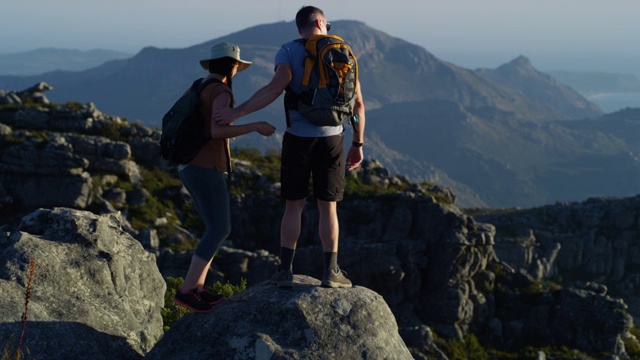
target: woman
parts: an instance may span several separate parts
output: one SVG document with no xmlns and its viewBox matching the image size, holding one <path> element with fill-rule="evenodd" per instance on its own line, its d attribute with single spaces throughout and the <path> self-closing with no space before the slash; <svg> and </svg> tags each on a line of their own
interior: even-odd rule
<svg viewBox="0 0 640 360">
<path fill-rule="evenodd" d="M 174 302 L 197 312 L 209 312 L 213 306 L 222 300 L 223 296 L 213 294 L 204 288 L 207 273 L 215 253 L 224 239 L 229 235 L 231 229 L 229 197 L 225 174 L 231 171 L 229 143 L 228 139 L 253 132 L 270 137 L 276 128 L 267 122 L 257 122 L 240 125 L 219 125 L 212 120 L 212 109 L 216 107 L 233 107 L 232 79 L 236 73 L 246 69 L 253 63 L 240 59 L 240 49 L 234 44 L 223 43 L 211 47 L 211 58 L 201 60 L 200 65 L 210 73 L 202 82 L 212 79 L 218 80 L 209 83 L 201 92 L 202 112 L 206 120 L 205 125 L 206 131 L 210 132 L 212 139 L 206 144 L 189 164 L 179 166 L 180 177 L 183 184 L 193 198 L 198 212 L 205 224 L 205 231 L 193 254 L 190 266 L 183 285 L 177 292 L 174 298 Z"/>
</svg>

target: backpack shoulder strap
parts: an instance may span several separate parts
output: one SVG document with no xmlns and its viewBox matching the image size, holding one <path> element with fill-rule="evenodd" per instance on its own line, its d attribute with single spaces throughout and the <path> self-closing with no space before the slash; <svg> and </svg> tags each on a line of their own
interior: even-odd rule
<svg viewBox="0 0 640 360">
<path fill-rule="evenodd" d="M 200 85 L 203 80 L 203 78 L 199 78 L 194 81 L 190 87 L 189 92 L 198 91 Z"/>
<path fill-rule="evenodd" d="M 323 46 L 327 42 L 323 42 L 324 39 L 333 39 L 333 41 L 338 41 L 346 44 L 342 38 L 336 35 L 330 34 L 323 35 L 319 34 L 314 34 L 308 39 L 300 39 L 304 41 L 306 52 L 305 62 L 304 66 L 305 72 L 303 76 L 302 83 L 303 86 L 308 86 L 310 82 L 312 72 L 314 67 L 318 62 L 320 54 L 319 53 L 320 49 L 318 47 L 320 42 L 324 43 L 319 46 Z"/>
<path fill-rule="evenodd" d="M 304 64 L 304 73 L 302 79 L 302 86 L 304 87 L 309 85 L 311 77 L 314 67 L 318 61 L 317 46 L 317 41 L 322 38 L 322 35 L 313 35 L 308 39 L 301 39 L 305 41 L 304 42 L 306 53 Z"/>
<path fill-rule="evenodd" d="M 223 82 L 218 79 L 214 78 L 212 78 L 205 80 L 202 78 L 196 81 L 199 81 L 198 90 L 198 91 L 202 91 L 205 87 L 212 83 L 221 83 Z"/>
</svg>

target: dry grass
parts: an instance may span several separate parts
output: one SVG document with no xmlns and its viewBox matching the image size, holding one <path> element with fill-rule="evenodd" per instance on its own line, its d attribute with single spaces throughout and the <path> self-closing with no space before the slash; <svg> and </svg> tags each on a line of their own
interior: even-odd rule
<svg viewBox="0 0 640 360">
<path fill-rule="evenodd" d="M 24 358 L 25 353 L 30 354 L 27 347 L 25 352 L 22 349 L 28 316 L 28 308 L 29 302 L 31 295 L 31 289 L 33 281 L 35 270 L 35 262 L 33 258 L 30 258 L 29 269 L 29 274 L 28 281 L 24 296 L 25 300 L 25 307 L 24 311 L 22 315 L 22 327 L 20 336 L 18 344 L 16 348 L 12 351 L 9 344 L 5 344 L 5 345 L 0 356 L 0 360 L 20 360 Z"/>
</svg>

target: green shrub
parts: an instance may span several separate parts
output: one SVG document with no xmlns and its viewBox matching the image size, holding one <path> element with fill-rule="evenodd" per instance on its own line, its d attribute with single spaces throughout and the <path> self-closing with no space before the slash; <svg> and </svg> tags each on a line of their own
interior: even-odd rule
<svg viewBox="0 0 640 360">
<path fill-rule="evenodd" d="M 182 185 L 176 169 L 166 170 L 159 168 L 146 168 L 141 166 L 140 170 L 142 177 L 141 187 L 147 191 L 144 204 L 139 206 L 125 206 L 128 218 L 132 226 L 138 230 L 153 228 L 157 230 L 157 234 L 161 241 L 161 246 L 170 248 L 176 251 L 186 251 L 195 249 L 196 242 L 175 242 L 168 244 L 164 243 L 165 240 L 179 234 L 179 232 L 174 225 L 179 225 L 192 233 L 204 232 L 204 224 L 198 215 L 192 202 L 185 202 L 180 193 Z M 156 225 L 156 220 L 160 218 L 167 218 L 167 225 Z M 118 187 L 130 190 L 131 186 L 127 189 L 126 184 L 117 183 Z"/>
<path fill-rule="evenodd" d="M 221 294 L 227 298 L 232 296 L 245 290 L 246 290 L 246 279 L 241 279 L 241 283 L 238 285 L 233 285 L 228 280 L 225 284 L 219 283 L 221 282 L 216 282 L 210 290 L 214 293 Z"/>
<path fill-rule="evenodd" d="M 502 360 L 509 360 L 513 359 L 522 360 L 535 360 L 539 358 L 539 354 L 540 352 L 544 353 L 547 358 L 551 359 L 562 360 L 585 359 L 592 359 L 588 355 L 577 350 L 572 350 L 565 346 L 549 346 L 543 347 L 529 346 L 525 346 L 520 349 L 513 352 L 500 349 L 487 349 L 487 353 L 491 359 Z M 604 356 L 598 356 L 597 358 L 601 358 Z"/>
<path fill-rule="evenodd" d="M 234 178 L 230 184 L 230 194 L 263 194 L 264 190 L 263 185 L 265 181 L 271 184 L 276 183 L 280 181 L 280 156 L 274 151 L 268 151 L 263 155 L 258 149 L 238 148 L 232 148 L 231 151 L 232 156 L 235 160 L 246 161 L 250 163 L 252 167 L 258 170 L 262 179 L 239 177 Z"/>
<path fill-rule="evenodd" d="M 156 219 L 164 217 L 171 221 L 176 219 L 173 202 L 153 196 L 147 196 L 143 205 L 137 206 L 130 206 L 129 211 L 132 226 L 137 229 L 141 229 L 155 226 Z"/>
<path fill-rule="evenodd" d="M 434 341 L 439 348 L 445 353 L 450 360 L 465 360 L 469 359 L 488 360 L 489 356 L 485 349 L 480 344 L 476 336 L 470 333 L 465 336 L 465 342 L 455 339 L 445 339 L 435 336 Z"/>
<path fill-rule="evenodd" d="M 6 136 L 2 137 L 2 142 L 0 142 L 0 150 L 8 148 L 12 146 L 20 144 L 26 141 L 26 138 L 22 137 L 16 137 L 11 134 Z"/>
<path fill-rule="evenodd" d="M 122 130 L 123 126 L 115 122 L 110 121 L 100 122 L 100 128 L 97 135 L 113 140 L 126 142 L 128 140 L 127 137 L 122 134 Z"/>
<path fill-rule="evenodd" d="M 177 291 L 182 285 L 185 279 L 181 278 L 167 277 L 165 280 L 167 285 L 164 300 L 164 306 L 161 313 L 163 320 L 163 328 L 165 332 L 168 330 L 173 323 L 183 316 L 191 312 L 190 310 L 176 304 L 173 299 Z"/>
<path fill-rule="evenodd" d="M 129 208 L 129 215 L 132 226 L 138 230 L 151 227 L 155 227 L 155 221 L 159 218 L 166 217 L 172 224 L 178 221 L 175 209 L 177 199 L 171 197 L 170 194 L 179 192 L 181 183 L 177 176 L 158 168 L 150 168 L 140 167 L 142 178 L 141 187 L 147 190 L 148 194 L 145 198 L 145 203 L 140 206 L 133 206 Z M 118 187 L 122 188 L 130 191 L 132 187 L 125 184 L 118 183 Z"/>
<path fill-rule="evenodd" d="M 79 102 L 71 101 L 67 102 L 62 106 L 70 110 L 75 111 L 73 110 L 77 111 L 81 110 L 85 108 L 85 105 Z"/>
<path fill-rule="evenodd" d="M 444 339 L 438 336 L 434 336 L 434 342 L 447 356 L 451 360 L 477 360 L 533 360 L 538 359 L 539 352 L 545 353 L 548 358 L 557 359 L 587 359 L 592 358 L 579 351 L 570 349 L 565 346 L 543 347 L 524 345 L 516 349 L 518 350 L 487 347 L 483 346 L 478 339 L 473 333 L 468 333 L 462 341 L 455 339 Z"/>
<path fill-rule="evenodd" d="M 552 281 L 548 280 L 536 280 L 520 290 L 523 295 L 539 295 L 560 290 L 562 289 L 562 286 Z"/>
<path fill-rule="evenodd" d="M 165 280 L 167 285 L 164 300 L 164 307 L 161 313 L 163 320 L 163 328 L 165 332 L 169 329 L 172 324 L 183 316 L 192 312 L 184 307 L 177 305 L 173 300 L 173 298 L 180 287 L 184 284 L 184 278 L 167 277 Z M 236 294 L 246 290 L 246 280 L 241 278 L 241 283 L 237 285 L 230 284 L 228 281 L 224 284 L 217 282 L 211 287 L 207 289 L 215 294 L 222 294 L 226 299 Z"/>
<path fill-rule="evenodd" d="M 625 349 L 628 355 L 632 358 L 636 359 L 640 358 L 640 345 L 637 340 L 640 340 L 640 329 L 634 326 L 630 329 L 629 333 L 636 338 L 635 342 L 632 338 L 625 338 L 624 341 Z"/>
<path fill-rule="evenodd" d="M 53 103 L 45 104 L 41 104 L 30 102 L 20 104 L 8 104 L 0 105 L 0 111 L 16 112 L 21 110 L 38 109 L 47 109 L 45 108 L 53 109 L 60 106 L 60 105 Z"/>
<path fill-rule="evenodd" d="M 159 168 L 147 168 L 141 167 L 142 185 L 145 189 L 151 193 L 156 193 L 161 192 L 169 188 L 180 187 L 181 183 L 178 174 L 174 172 L 170 172 Z"/>
<path fill-rule="evenodd" d="M 374 184 L 366 184 L 359 178 L 355 176 L 346 176 L 346 182 L 344 196 L 345 199 L 365 198 L 382 195 L 395 194 L 409 190 L 410 186 L 405 184 L 401 185 L 391 184 L 387 186 L 382 186 Z"/>
<path fill-rule="evenodd" d="M 0 111 L 13 112 L 15 112 L 21 109 L 21 107 L 15 104 L 4 104 L 0 105 Z"/>
</svg>

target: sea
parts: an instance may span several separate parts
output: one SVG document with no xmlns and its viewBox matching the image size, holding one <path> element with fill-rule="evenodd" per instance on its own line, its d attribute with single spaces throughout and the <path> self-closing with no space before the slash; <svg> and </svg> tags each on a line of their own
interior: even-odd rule
<svg viewBox="0 0 640 360">
<path fill-rule="evenodd" d="M 640 92 L 634 93 L 610 93 L 596 94 L 587 96 L 587 99 L 596 104 L 606 113 L 612 113 L 627 108 L 640 108 Z"/>
</svg>

